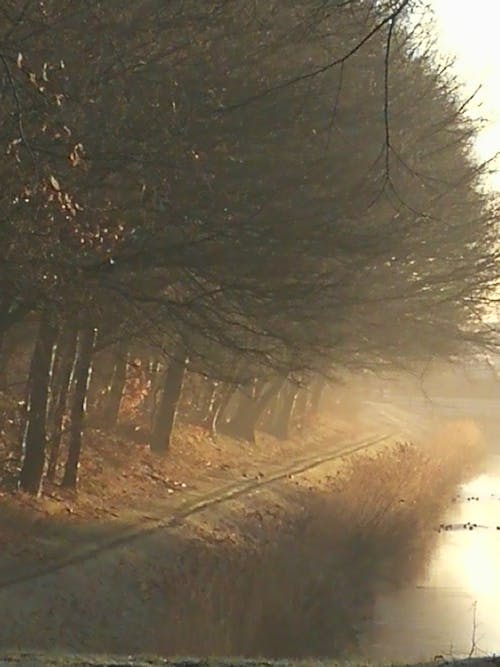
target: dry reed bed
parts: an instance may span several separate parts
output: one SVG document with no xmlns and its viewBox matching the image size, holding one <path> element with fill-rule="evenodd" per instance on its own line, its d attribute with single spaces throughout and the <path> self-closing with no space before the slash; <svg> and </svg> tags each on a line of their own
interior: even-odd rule
<svg viewBox="0 0 500 667">
<path fill-rule="evenodd" d="M 435 529 L 457 487 L 474 468 L 483 453 L 478 429 L 470 421 L 446 425 L 431 441 L 422 445 L 398 444 L 373 456 L 360 455 L 352 459 L 328 484 L 325 490 L 309 493 L 296 504 L 302 507 L 290 523 L 278 530 L 271 522 L 261 543 L 250 548 L 198 548 L 184 559 L 184 568 L 168 584 L 168 610 L 163 622 L 161 649 L 168 654 L 229 655 L 279 657 L 337 657 L 355 648 L 357 628 L 362 618 L 368 616 L 378 587 L 397 585 L 417 574 L 425 565 L 436 539 Z"/>
</svg>

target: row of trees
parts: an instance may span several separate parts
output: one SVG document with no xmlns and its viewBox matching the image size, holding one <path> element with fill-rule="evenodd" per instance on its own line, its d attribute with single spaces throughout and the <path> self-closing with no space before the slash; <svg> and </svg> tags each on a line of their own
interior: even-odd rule
<svg viewBox="0 0 500 667">
<path fill-rule="evenodd" d="M 1 168 L 1 324 L 4 364 L 14 333 L 38 324 L 29 377 L 29 404 L 23 446 L 22 489 L 38 493 L 47 462 L 47 418 L 58 443 L 66 411 L 70 410 L 70 453 L 63 483 L 75 487 L 91 364 L 103 354 L 115 356 L 96 393 L 105 395 L 110 424 L 114 423 L 123 392 L 126 356 L 131 352 L 149 369 L 147 407 L 155 406 L 150 446 L 159 453 L 167 450 L 185 376 L 203 378 L 204 422 L 233 421 L 233 431 L 251 442 L 259 418 L 274 404 L 276 414 L 291 415 L 297 389 L 319 376 L 335 377 L 339 370 L 420 364 L 432 355 L 447 357 L 464 353 L 478 345 L 494 345 L 494 331 L 483 323 L 496 288 L 497 211 L 480 180 L 488 166 L 475 163 L 471 150 L 477 126 L 468 116 L 447 68 L 437 65 L 431 47 L 419 40 L 411 0 L 345 2 L 310 0 L 286 3 L 255 0 L 198 0 L 62 3 L 8 1 L 0 36 L 1 93 L 0 130 L 6 156 Z M 53 475 L 58 444 L 47 467 Z"/>
</svg>

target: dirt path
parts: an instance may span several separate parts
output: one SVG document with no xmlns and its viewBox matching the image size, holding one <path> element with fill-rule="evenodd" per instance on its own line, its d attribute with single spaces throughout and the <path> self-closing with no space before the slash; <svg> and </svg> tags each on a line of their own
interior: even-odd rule
<svg viewBox="0 0 500 667">
<path fill-rule="evenodd" d="M 132 543 L 160 531 L 178 526 L 182 521 L 208 509 L 245 495 L 291 476 L 298 475 L 335 460 L 340 459 L 389 440 L 394 434 L 385 432 L 366 436 L 354 441 L 337 443 L 335 447 L 326 449 L 309 456 L 298 458 L 286 466 L 281 466 L 258 479 L 239 481 L 216 488 L 210 492 L 184 501 L 179 508 L 173 510 L 169 506 L 164 516 L 143 515 L 135 524 L 128 526 L 117 534 L 113 532 L 111 536 L 106 535 L 97 543 L 86 543 L 79 549 L 70 554 L 42 566 L 38 564 L 23 566 L 18 560 L 13 566 L 2 569 L 0 581 L 0 590 L 56 573 L 66 568 L 84 563 L 104 553 Z"/>
<path fill-rule="evenodd" d="M 32 550 L 15 562 L 0 553 L 0 609 L 4 610 L 0 630 L 0 651 L 56 651 L 60 654 L 157 655 L 256 655 L 281 655 L 281 646 L 291 646 L 296 637 L 300 645 L 294 655 L 302 655 L 300 646 L 333 639 L 335 646 L 349 646 L 359 616 L 370 612 L 366 586 L 378 557 L 365 540 L 359 550 L 356 517 L 363 519 L 365 508 L 384 497 L 385 473 L 397 481 L 388 490 L 399 509 L 400 447 L 387 447 L 408 434 L 385 420 L 353 434 L 324 432 L 309 445 L 309 454 L 283 449 L 280 456 L 263 457 L 257 465 L 223 468 L 224 476 L 207 478 L 196 488 L 193 484 L 178 494 L 163 495 L 155 505 L 136 506 L 133 524 L 104 523 L 98 540 L 84 532 L 62 552 L 42 552 L 38 560 Z M 350 470 L 362 470 L 365 463 L 368 467 L 354 487 L 354 496 L 330 496 Z M 402 526 L 402 540 L 406 541 L 407 512 L 395 512 L 395 527 Z M 322 608 L 335 610 L 322 625 Z M 318 533 L 307 530 L 318 518 Z M 337 637 L 333 627 L 346 628 Z M 387 468 L 387 452 L 393 468 Z M 354 514 L 347 511 L 352 500 Z M 324 587 L 324 576 L 332 586 Z M 381 558 L 379 572 L 385 572 Z"/>
<path fill-rule="evenodd" d="M 327 441 L 308 456 L 298 457 L 284 465 L 267 466 L 259 479 L 241 480 L 198 495 L 193 494 L 175 507 L 165 504 L 165 512 L 142 518 L 134 525 L 116 532 L 116 527 L 103 532 L 99 541 L 81 541 L 79 549 L 56 560 L 42 552 L 39 560 L 31 553 L 29 558 L 8 559 L 1 553 L 0 607 L 4 612 L 0 626 L 0 650 L 88 652 L 95 653 L 168 653 L 172 638 L 168 636 L 168 619 L 175 607 L 175 582 L 180 576 L 184 590 L 189 591 L 189 580 L 213 566 L 224 568 L 224 553 L 231 557 L 233 537 L 246 549 L 246 540 L 259 539 L 274 526 L 279 533 L 280 520 L 290 515 L 294 498 L 303 497 L 302 489 L 312 488 L 339 469 L 344 459 L 364 449 L 383 447 L 390 435 L 372 432 L 354 439 L 345 438 L 327 446 Z M 246 536 L 237 534 L 242 521 L 247 527 Z M 251 516 L 262 512 L 265 524 Z M 208 569 L 206 581 L 209 587 L 211 575 Z M 209 554 L 220 554 L 215 560 Z"/>
</svg>

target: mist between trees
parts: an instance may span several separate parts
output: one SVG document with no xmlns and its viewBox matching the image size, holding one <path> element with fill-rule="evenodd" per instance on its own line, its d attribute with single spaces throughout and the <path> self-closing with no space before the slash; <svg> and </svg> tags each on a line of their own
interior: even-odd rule
<svg viewBox="0 0 500 667">
<path fill-rule="evenodd" d="M 61 3 L 5 1 L 0 14 L 0 131 L 3 153 L 0 194 L 0 290 L 1 365 L 6 391 L 26 397 L 21 488 L 37 495 L 45 473 L 54 478 L 58 470 L 61 433 L 67 433 L 68 452 L 61 478 L 64 485 L 75 489 L 88 402 L 103 427 L 113 428 L 135 368 L 136 409 L 150 422 L 151 449 L 166 454 L 179 406 L 215 434 L 219 427 L 251 443 L 258 424 L 285 438 L 289 422 L 313 409 L 323 386 L 347 370 L 416 367 L 434 357 L 448 359 L 496 346 L 496 331 L 489 322 L 497 293 L 497 203 L 483 188 L 489 164 L 478 164 L 472 153 L 478 124 L 470 118 L 456 82 L 415 19 L 426 8 L 420 0 L 348 1 L 153 0 Z M 12 367 L 29 355 L 30 369 L 13 377 Z"/>
</svg>

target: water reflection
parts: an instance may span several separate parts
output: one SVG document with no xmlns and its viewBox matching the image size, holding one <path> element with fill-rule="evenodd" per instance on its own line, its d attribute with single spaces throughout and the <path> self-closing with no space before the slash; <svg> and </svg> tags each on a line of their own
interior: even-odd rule
<svg viewBox="0 0 500 667">
<path fill-rule="evenodd" d="M 459 501 L 455 503 L 448 519 L 448 529 L 441 532 L 437 549 L 425 577 L 414 585 L 379 597 L 375 610 L 375 621 L 362 637 L 362 653 L 371 660 L 411 661 L 431 659 L 438 655 L 461 657 L 469 653 L 473 644 L 477 645 L 477 652 L 500 653 L 500 456 L 492 458 L 487 474 L 481 475 L 462 488 Z"/>
</svg>

